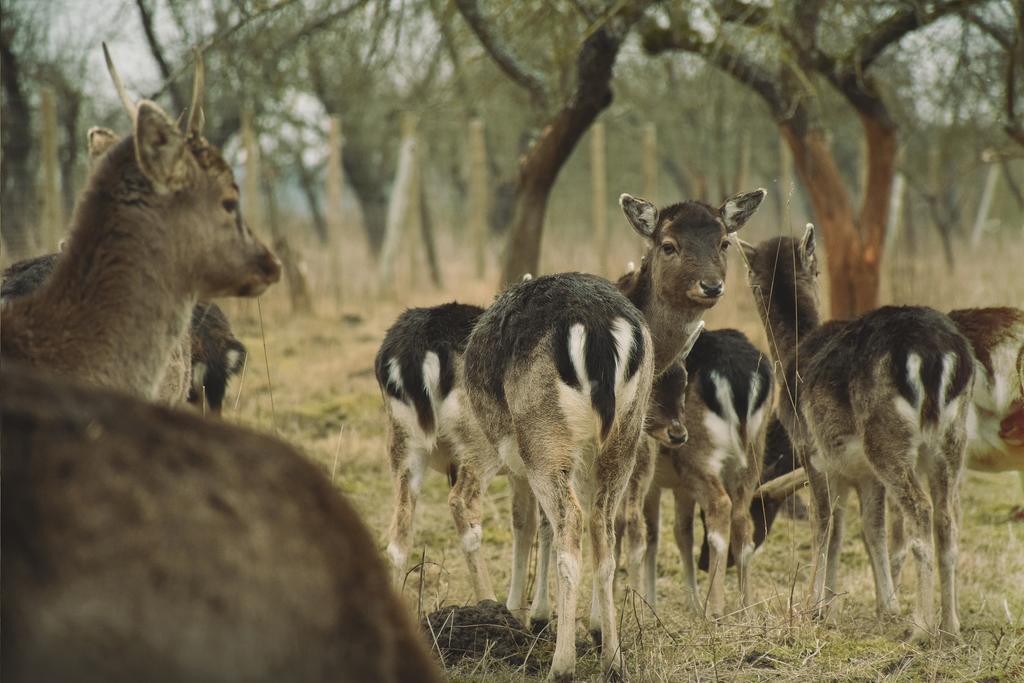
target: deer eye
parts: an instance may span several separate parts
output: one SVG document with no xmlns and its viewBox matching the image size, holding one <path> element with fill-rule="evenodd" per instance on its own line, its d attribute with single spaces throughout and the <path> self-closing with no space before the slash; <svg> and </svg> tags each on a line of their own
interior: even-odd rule
<svg viewBox="0 0 1024 683">
<path fill-rule="evenodd" d="M 661 245 L 661 252 L 667 256 L 671 256 L 677 253 L 677 249 L 671 242 L 666 242 Z"/>
<path fill-rule="evenodd" d="M 233 199 L 227 199 L 222 202 L 222 206 L 226 212 L 232 213 L 236 211 L 238 207 L 238 201 Z"/>
<path fill-rule="evenodd" d="M 730 242 L 727 240 L 723 240 L 720 247 L 721 252 L 727 252 L 730 245 Z"/>
</svg>

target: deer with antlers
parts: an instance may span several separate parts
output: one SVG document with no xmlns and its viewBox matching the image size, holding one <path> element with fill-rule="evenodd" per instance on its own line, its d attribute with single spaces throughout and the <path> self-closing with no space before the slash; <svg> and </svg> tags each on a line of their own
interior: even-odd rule
<svg viewBox="0 0 1024 683">
<path fill-rule="evenodd" d="M 4 303 L 0 315 L 3 330 L 1 346 L 4 356 L 94 384 L 125 390 L 150 400 L 157 397 L 176 353 L 180 355 L 196 300 L 218 296 L 257 296 L 280 278 L 280 263 L 266 246 L 252 234 L 239 212 L 239 193 L 229 164 L 202 136 L 203 67 L 197 53 L 192 102 L 182 131 L 154 102 L 135 102 L 129 97 L 104 45 L 108 69 L 133 125 L 132 135 L 108 145 L 96 160 L 86 189 L 77 202 L 68 245 L 49 279 L 32 294 Z M 187 377 L 188 361 L 183 360 L 180 375 Z"/>
</svg>

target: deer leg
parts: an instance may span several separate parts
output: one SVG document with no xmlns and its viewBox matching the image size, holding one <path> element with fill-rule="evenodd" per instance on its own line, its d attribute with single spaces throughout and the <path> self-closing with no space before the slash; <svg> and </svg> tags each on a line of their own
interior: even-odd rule
<svg viewBox="0 0 1024 683">
<path fill-rule="evenodd" d="M 650 445 L 647 438 L 641 438 L 635 448 L 635 457 L 625 456 L 630 461 L 636 461 L 625 488 L 625 501 L 623 507 L 625 522 L 625 530 L 627 561 L 630 586 L 639 592 L 644 593 L 643 578 L 644 553 L 647 545 L 647 535 L 643 511 L 644 500 L 648 492 L 654 472 L 654 458 L 657 452 Z"/>
<path fill-rule="evenodd" d="M 963 430 L 954 426 L 947 431 L 940 446 L 940 452 L 933 462 L 929 475 L 930 492 L 934 508 L 934 534 L 939 563 L 941 614 L 941 630 L 945 636 L 958 638 L 960 630 L 956 576 L 956 570 L 961 510 L 958 486 L 963 460 L 965 441 Z"/>
<path fill-rule="evenodd" d="M 463 550 L 469 570 L 471 583 L 477 600 L 495 600 L 495 595 L 480 551 L 482 542 L 482 494 L 494 472 L 489 468 L 482 467 L 473 459 L 463 459 L 460 466 L 457 480 L 449 495 L 449 505 L 456 528 L 461 538 Z"/>
<path fill-rule="evenodd" d="M 909 528 L 910 547 L 915 559 L 918 577 L 917 596 L 912 620 L 914 625 L 910 636 L 914 641 L 926 639 L 934 629 L 934 557 L 932 537 L 932 504 L 922 487 L 915 470 L 919 448 L 913 441 L 911 430 L 890 415 L 876 412 L 867 420 L 864 440 L 865 454 L 886 489 L 901 508 Z"/>
<path fill-rule="evenodd" d="M 696 570 L 693 553 L 694 545 L 694 529 L 695 501 L 685 489 L 681 487 L 674 489 L 675 512 L 674 535 L 680 553 L 683 572 L 684 588 L 689 594 L 691 608 L 696 614 L 701 612 L 701 601 L 696 582 Z"/>
<path fill-rule="evenodd" d="M 750 494 L 737 497 L 739 502 L 733 504 L 731 525 L 730 542 L 736 565 L 742 607 L 746 608 L 752 603 L 751 598 L 750 569 L 755 547 L 753 541 L 753 522 L 750 515 Z"/>
<path fill-rule="evenodd" d="M 708 530 L 709 554 L 708 574 L 709 578 L 709 591 L 705 614 L 713 618 L 721 617 L 724 612 L 724 585 L 727 566 L 732 513 L 732 502 L 718 478 L 711 478 L 704 485 L 705 490 L 700 503 L 705 512 L 705 517 Z"/>
<path fill-rule="evenodd" d="M 537 563 L 533 601 L 531 605 L 529 620 L 533 631 L 540 631 L 547 625 L 551 617 L 549 586 L 549 577 L 552 554 L 553 528 L 546 515 L 541 511 L 539 525 Z"/>
<path fill-rule="evenodd" d="M 661 488 L 652 484 L 644 501 L 644 515 L 647 539 L 646 549 L 644 557 L 644 586 L 646 593 L 645 598 L 653 609 L 656 604 L 657 557 L 659 544 L 660 520 L 660 504 Z"/>
<path fill-rule="evenodd" d="M 527 469 L 532 488 L 551 524 L 556 560 L 557 584 L 557 609 L 559 617 L 555 648 L 549 678 L 570 680 L 574 674 L 576 661 L 575 638 L 575 628 L 581 557 L 582 511 L 571 482 L 571 470 L 536 459 L 537 465 L 549 465 L 542 470 L 535 468 Z M 522 445 L 525 461 L 527 448 Z M 572 460 L 570 454 L 565 460 Z"/>
<path fill-rule="evenodd" d="M 879 617 L 896 617 L 899 612 L 889 561 L 889 555 L 887 546 L 886 515 L 885 507 L 886 503 L 885 487 L 876 479 L 872 477 L 861 482 L 857 489 L 860 503 L 864 542 L 871 564 L 875 582 L 876 598 L 876 611 Z"/>
<path fill-rule="evenodd" d="M 890 563 L 894 586 L 898 586 L 900 573 L 906 556 L 907 548 L 907 541 L 902 510 L 890 494 L 887 498 L 887 509 L 889 536 L 889 547 Z"/>
<path fill-rule="evenodd" d="M 405 568 L 412 542 L 414 514 L 421 485 L 425 462 L 425 455 L 421 449 L 411 447 L 405 431 L 389 420 L 389 444 L 390 466 L 393 482 L 393 512 L 388 534 L 389 541 L 386 552 L 392 567 L 394 585 L 401 591 L 405 576 Z"/>
<path fill-rule="evenodd" d="M 615 560 L 613 556 L 615 515 L 625 493 L 630 498 L 625 501 L 627 528 L 638 527 L 641 534 L 639 560 L 630 566 L 631 577 L 639 584 L 642 573 L 641 567 L 643 544 L 646 537 L 641 507 L 653 472 L 652 466 L 638 478 L 637 473 L 645 464 L 633 462 L 635 458 L 643 458 L 648 449 L 639 445 L 641 420 L 622 422 L 598 453 L 595 471 L 594 492 L 590 520 L 591 544 L 597 614 L 592 616 L 591 630 L 600 625 L 603 669 L 606 675 L 612 673 L 621 674 L 623 668 L 613 591 Z M 630 524 L 632 518 L 639 519 L 639 524 Z M 595 616 L 599 617 L 599 622 L 592 621 Z"/>
<path fill-rule="evenodd" d="M 827 594 L 827 590 L 835 590 L 835 574 L 834 565 L 830 565 L 830 558 L 836 557 L 841 539 L 843 514 L 836 488 L 826 474 L 810 465 L 811 457 L 807 457 L 804 462 L 810 485 L 815 552 L 811 596 L 811 603 L 818 618 L 824 618 L 827 614 L 832 594 Z"/>
<path fill-rule="evenodd" d="M 537 530 L 537 504 L 525 478 L 510 476 L 513 492 L 512 505 L 513 560 L 509 592 L 506 606 L 518 619 L 523 620 L 525 610 L 524 597 L 529 567 L 529 558 Z"/>
</svg>

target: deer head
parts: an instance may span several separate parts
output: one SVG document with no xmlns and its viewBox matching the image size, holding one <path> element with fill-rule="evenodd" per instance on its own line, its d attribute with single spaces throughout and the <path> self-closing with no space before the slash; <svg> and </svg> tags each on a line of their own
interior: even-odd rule
<svg viewBox="0 0 1024 683">
<path fill-rule="evenodd" d="M 94 129 L 90 131 L 90 152 L 97 166 L 95 182 L 101 182 L 119 203 L 145 207 L 148 217 L 161 223 L 169 238 L 178 275 L 194 289 L 200 298 L 231 295 L 256 296 L 281 277 L 281 267 L 276 257 L 250 230 L 240 213 L 239 190 L 230 167 L 217 149 L 202 136 L 203 117 L 201 104 L 204 81 L 203 63 L 197 51 L 195 58 L 195 74 L 192 101 L 182 129 L 155 103 L 145 100 L 135 103 L 128 94 L 104 44 L 107 65 L 120 98 L 132 121 L 132 137 L 120 141 L 109 131 Z"/>
<path fill-rule="evenodd" d="M 766 190 L 759 189 L 752 192 L 742 193 L 727 200 L 717 209 L 701 202 L 687 201 L 659 209 L 649 201 L 626 194 L 621 195 L 620 204 L 627 219 L 633 228 L 649 242 L 638 278 L 650 277 L 653 295 L 663 299 L 675 309 L 708 308 L 714 305 L 725 292 L 726 254 L 730 242 L 729 237 L 744 225 L 766 196 Z"/>
<path fill-rule="evenodd" d="M 646 433 L 664 446 L 677 447 L 686 443 L 688 435 L 685 425 L 685 397 L 688 384 L 688 375 L 685 365 L 685 360 L 705 326 L 704 321 L 699 321 L 695 329 L 686 340 L 678 361 L 670 365 L 655 380 L 653 387 L 651 401 L 645 425 Z"/>
</svg>

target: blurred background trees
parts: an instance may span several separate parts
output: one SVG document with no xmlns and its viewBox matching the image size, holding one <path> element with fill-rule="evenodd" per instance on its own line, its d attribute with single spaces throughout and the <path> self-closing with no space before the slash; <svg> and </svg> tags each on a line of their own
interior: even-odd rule
<svg viewBox="0 0 1024 683">
<path fill-rule="evenodd" d="M 55 248 L 87 175 L 86 129 L 97 124 L 128 131 L 100 59 L 99 42 L 107 40 L 133 92 L 181 112 L 188 93 L 192 48 L 203 49 L 209 76 L 205 109 L 209 139 L 224 148 L 240 176 L 257 173 L 245 187 L 246 213 L 293 256 L 292 278 L 302 279 L 305 259 L 318 263 L 312 284 L 346 296 L 331 280 L 356 270 L 369 283 L 378 275 L 437 285 L 456 262 L 483 263 L 458 274 L 506 284 L 526 273 L 585 267 L 612 276 L 639 252 L 618 217 L 615 198 L 625 190 L 664 203 L 692 197 L 717 205 L 726 195 L 764 185 L 771 197 L 749 230 L 757 239 L 816 221 L 824 233 L 833 315 L 850 316 L 878 305 L 883 264 L 888 254 L 909 254 L 934 240 L 952 269 L 961 250 L 983 248 L 989 239 L 1023 239 L 1024 209 L 1024 11 L 1016 0 L 881 0 L 832 2 L 712 0 L 683 4 L 640 0 L 522 0 L 109 0 L 102 2 L 8 0 L 0 11 L 2 86 L 2 233 L 5 261 Z M 403 127 L 416 143 L 403 156 Z M 414 167 L 399 184 L 401 160 Z M 251 145 L 243 141 L 243 121 L 251 130 Z"/>
</svg>

